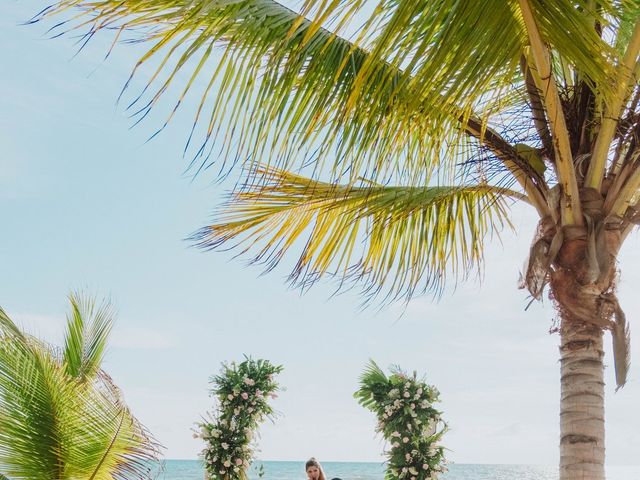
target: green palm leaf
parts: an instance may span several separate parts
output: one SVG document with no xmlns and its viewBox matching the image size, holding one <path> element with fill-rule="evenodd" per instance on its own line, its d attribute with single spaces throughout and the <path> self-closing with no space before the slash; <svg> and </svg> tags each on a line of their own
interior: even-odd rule
<svg viewBox="0 0 640 480">
<path fill-rule="evenodd" d="M 342 280 L 363 279 L 371 295 L 386 287 L 389 298 L 410 297 L 417 291 L 440 291 L 448 272 L 464 277 L 481 263 L 483 241 L 487 234 L 509 224 L 505 199 L 511 197 L 522 199 L 522 195 L 507 189 L 485 185 L 418 187 L 398 187 L 364 184 L 357 186 L 325 183 L 283 171 L 266 168 L 259 171 L 251 189 L 237 193 L 217 218 L 216 223 L 199 231 L 194 237 L 203 248 L 217 248 L 234 241 L 246 250 L 256 248 L 253 261 L 267 264 L 268 269 L 273 268 L 299 239 L 304 239 L 302 251 L 291 275 L 293 283 L 304 286 L 327 274 L 338 275 Z M 355 254 L 359 244 L 363 245 L 360 254 Z"/>
<path fill-rule="evenodd" d="M 157 459 L 157 445 L 123 403 L 119 392 L 103 372 L 94 373 L 92 377 L 71 375 L 67 364 L 56 350 L 21 332 L 0 308 L 0 471 L 13 480 L 24 479 L 70 480 L 78 478 L 108 480 L 115 479 L 150 478 L 149 464 Z M 88 323 L 87 330 L 91 331 L 96 326 Z"/>
<path fill-rule="evenodd" d="M 207 134 L 201 153 L 223 125 L 233 125 L 220 145 L 222 151 L 236 150 L 233 159 L 261 159 L 268 153 L 273 164 L 289 169 L 293 153 L 302 150 L 319 162 L 331 157 L 332 169 L 339 172 L 348 169 L 354 177 L 382 178 L 390 172 L 421 176 L 436 163 L 464 161 L 465 147 L 466 122 L 473 110 L 480 108 L 476 116 L 485 120 L 496 104 L 487 100 L 518 84 L 520 58 L 527 41 L 517 13 L 509 2 L 381 2 L 366 22 L 361 35 L 350 42 L 338 35 L 362 6 L 362 2 L 327 2 L 327 8 L 316 12 L 317 23 L 271 0 L 213 2 L 126 0 L 69 0 L 61 2 L 53 12 L 81 7 L 74 21 L 90 28 L 89 37 L 100 29 L 117 27 L 136 30 L 153 46 L 138 62 L 139 66 L 158 56 L 160 66 L 150 79 L 159 85 L 139 112 L 143 115 L 159 101 L 180 69 L 193 69 L 176 108 L 199 76 L 210 71 L 194 123 L 204 122 Z M 534 3 L 542 30 L 549 42 L 599 86 L 607 90 L 606 44 L 588 28 L 566 39 L 570 27 L 590 21 L 590 15 L 578 14 L 572 2 Z M 339 17 L 335 32 L 318 23 L 333 16 Z M 224 53 L 216 60 L 212 58 L 213 45 L 223 45 Z M 605 13 L 616 14 L 613 5 L 605 4 Z M 317 2 L 309 2 L 303 13 L 312 11 Z M 382 27 L 380 35 L 374 37 L 372 32 Z M 203 68 L 214 60 L 216 67 Z"/>
<path fill-rule="evenodd" d="M 67 319 L 67 328 L 63 358 L 67 369 L 67 373 L 82 380 L 91 379 L 98 373 L 104 354 L 109 335 L 113 324 L 112 319 L 113 313 L 109 304 L 104 304 L 96 308 L 94 299 L 84 297 L 75 293 L 70 296 L 71 312 Z"/>
</svg>

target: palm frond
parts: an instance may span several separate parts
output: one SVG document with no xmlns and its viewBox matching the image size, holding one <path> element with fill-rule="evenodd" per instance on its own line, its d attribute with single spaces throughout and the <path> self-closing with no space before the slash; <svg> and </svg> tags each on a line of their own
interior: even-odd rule
<svg viewBox="0 0 640 480">
<path fill-rule="evenodd" d="M 616 300 L 614 303 L 614 318 L 611 323 L 610 328 L 612 337 L 612 341 L 614 361 L 614 366 L 616 381 L 616 390 L 621 388 L 626 384 L 628 372 L 630 368 L 630 347 L 631 343 L 629 326 L 626 319 L 626 316 Z"/>
<path fill-rule="evenodd" d="M 524 199 L 522 195 L 507 189 L 488 185 L 416 187 L 388 186 L 366 183 L 359 185 L 340 185 L 322 182 L 288 172 L 267 168 L 258 171 L 251 187 L 235 194 L 214 224 L 200 230 L 193 237 L 201 248 L 214 249 L 232 243 L 242 246 L 242 253 L 255 249 L 252 261 L 265 264 L 267 269 L 272 269 L 299 240 L 306 238 L 298 260 L 290 276 L 292 283 L 304 287 L 326 275 L 337 276 L 342 281 L 362 279 L 372 297 L 385 288 L 388 299 L 402 297 L 408 299 L 417 291 L 440 292 L 449 271 L 457 278 L 463 278 L 481 264 L 483 241 L 488 234 L 508 225 L 506 198 Z"/>
<path fill-rule="evenodd" d="M 68 373 L 66 364 L 54 349 L 22 333 L 2 310 L 0 310 L 0 427 L 0 471 L 12 479 L 42 479 L 61 480 L 67 478 L 122 479 L 151 478 L 149 467 L 157 458 L 158 446 L 125 406 L 120 394 L 103 372 L 96 373 L 93 379 L 76 377 Z"/>
<path fill-rule="evenodd" d="M 365 367 L 359 379 L 360 387 L 354 394 L 354 396 L 360 405 L 366 408 L 371 408 L 376 402 L 375 393 L 382 388 L 383 389 L 388 386 L 389 381 L 385 373 L 371 358 Z"/>
<path fill-rule="evenodd" d="M 67 318 L 67 327 L 63 357 L 68 374 L 81 380 L 92 379 L 100 369 L 101 364 L 112 327 L 112 320 L 113 314 L 110 304 L 106 303 L 96 307 L 94 299 L 73 292 L 70 296 L 71 311 Z"/>
<path fill-rule="evenodd" d="M 363 29 L 383 25 L 379 38 L 357 38 L 351 43 L 318 23 L 337 12 L 320 10 L 316 23 L 271 0 L 227 2 L 155 1 L 141 0 L 105 1 L 69 0 L 61 2 L 53 13 L 79 7 L 79 13 L 73 20 L 89 29 L 87 39 L 103 28 L 130 29 L 142 32 L 142 39 L 153 45 L 139 61 L 139 66 L 160 55 L 160 67 L 151 77 L 151 84 L 165 72 L 166 78 L 139 112 L 144 115 L 158 102 L 179 70 L 193 68 L 191 79 L 187 83 L 175 107 L 193 86 L 195 77 L 213 71 L 203 91 L 193 127 L 201 121 L 207 126 L 202 153 L 224 125 L 230 125 L 220 149 L 228 153 L 234 148 L 232 158 L 255 161 L 268 157 L 273 165 L 289 169 L 295 152 L 303 152 L 300 163 L 311 158 L 321 163 L 331 157 L 334 172 L 350 171 L 353 177 L 383 178 L 391 172 L 423 177 L 439 163 L 462 160 L 467 135 L 483 139 L 486 118 L 491 112 L 489 97 L 497 98 L 519 78 L 518 63 L 522 49 L 520 28 L 510 8 L 502 1 L 494 0 L 491 5 L 450 2 L 381 2 Z M 214 68 L 206 68 L 216 44 L 225 47 Z M 361 2 L 354 2 L 339 24 L 348 24 L 349 15 L 355 15 Z M 527 163 L 511 152 L 512 160 L 527 173 Z M 467 129 L 467 121 L 473 117 L 480 128 Z M 406 52 L 402 58 L 396 42 L 404 45 Z M 519 179 L 526 189 L 531 182 Z M 496 14 L 484 15 L 488 9 Z"/>
<path fill-rule="evenodd" d="M 530 46 L 531 70 L 539 91 L 543 92 L 542 97 L 553 142 L 556 170 L 558 179 L 569 200 L 561 205 L 563 225 L 581 225 L 583 221 L 582 216 L 579 191 L 574 166 L 569 135 L 555 78 L 552 71 L 552 65 L 550 53 L 542 39 L 538 25 L 540 18 L 535 16 L 532 9 L 532 2 L 528 0 L 519 0 L 520 12 L 522 16 Z"/>
<path fill-rule="evenodd" d="M 22 334 L 4 312 L 0 308 L 0 412 L 0 469 L 11 478 L 23 479 L 47 478 L 56 479 L 61 478 L 63 468 L 59 461 L 59 455 L 65 455 L 62 451 L 58 453 L 57 449 L 63 444 L 58 405 L 68 402 L 72 409 L 76 404 L 76 397 L 71 394 L 64 372 L 57 364 L 50 352 L 41 350 L 27 337 Z"/>
</svg>

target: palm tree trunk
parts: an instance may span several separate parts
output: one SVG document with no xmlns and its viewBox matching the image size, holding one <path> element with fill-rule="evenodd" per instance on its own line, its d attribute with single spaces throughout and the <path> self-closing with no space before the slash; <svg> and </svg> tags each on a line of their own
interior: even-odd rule
<svg viewBox="0 0 640 480">
<path fill-rule="evenodd" d="M 605 438 L 603 360 L 603 330 L 594 324 L 569 321 L 561 312 L 560 344 L 561 372 L 560 437 L 560 480 L 604 480 Z"/>
</svg>

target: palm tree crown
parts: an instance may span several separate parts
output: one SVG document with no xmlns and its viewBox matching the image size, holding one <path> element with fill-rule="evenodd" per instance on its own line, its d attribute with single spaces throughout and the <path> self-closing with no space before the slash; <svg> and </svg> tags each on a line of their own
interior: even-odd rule
<svg viewBox="0 0 640 480">
<path fill-rule="evenodd" d="M 0 477 L 12 480 L 59 480 L 76 479 L 101 480 L 150 478 L 153 464 L 158 459 L 158 445 L 125 405 L 121 393 L 100 366 L 112 323 L 113 312 L 107 303 L 99 307 L 90 299 L 75 294 L 70 297 L 72 311 L 68 317 L 64 350 L 56 349 L 20 331 L 0 308 Z"/>
</svg>

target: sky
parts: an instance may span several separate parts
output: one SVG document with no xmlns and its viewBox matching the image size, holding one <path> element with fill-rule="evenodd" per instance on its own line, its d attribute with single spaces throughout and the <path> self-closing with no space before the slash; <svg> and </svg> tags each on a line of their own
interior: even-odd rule
<svg viewBox="0 0 640 480">
<path fill-rule="evenodd" d="M 69 292 L 77 289 L 111 299 L 119 312 L 104 367 L 122 389 L 129 406 L 165 447 L 165 458 L 196 458 L 202 444 L 191 436 L 194 423 L 213 406 L 207 379 L 226 361 L 241 360 L 244 354 L 285 365 L 280 380 L 285 389 L 273 403 L 280 416 L 261 429 L 260 457 L 265 460 L 304 460 L 312 455 L 324 461 L 380 461 L 384 444 L 374 431 L 375 419 L 353 399 L 360 374 L 370 358 L 383 367 L 394 365 L 422 374 L 442 392 L 440 408 L 451 429 L 443 440 L 450 460 L 460 463 L 558 463 L 559 411 L 558 337 L 549 333 L 555 313 L 548 299 L 525 310 L 530 299 L 516 284 L 536 225 L 533 212 L 517 207 L 512 211 L 518 236 L 506 231 L 487 248 L 483 283 L 475 281 L 448 289 L 438 303 L 427 297 L 415 298 L 407 306 L 361 309 L 357 291 L 334 295 L 334 284 L 319 284 L 303 295 L 286 284 L 287 268 L 279 268 L 267 275 L 228 252 L 202 252 L 184 239 L 207 222 L 229 185 L 216 183 L 211 171 L 194 178 L 184 173 L 189 159 L 182 156 L 195 101 L 190 98 L 171 126 L 151 141 L 146 140 L 165 117 L 153 114 L 136 127 L 117 97 L 141 51 L 123 44 L 104 62 L 111 38 L 99 37 L 79 54 L 72 38 L 46 39 L 46 25 L 19 25 L 43 7 L 43 2 L 6 0 L 0 4 L 0 232 L 0 306 L 27 331 L 53 342 L 61 342 Z M 640 369 L 636 367 L 640 342 L 637 330 L 640 300 L 634 289 L 640 284 L 639 236 L 632 233 L 621 253 L 620 301 L 632 325 L 632 367 L 627 386 L 616 394 L 609 334 L 606 338 L 606 394 L 607 463 L 620 465 L 638 463 L 635 455 L 640 449 Z"/>
</svg>

